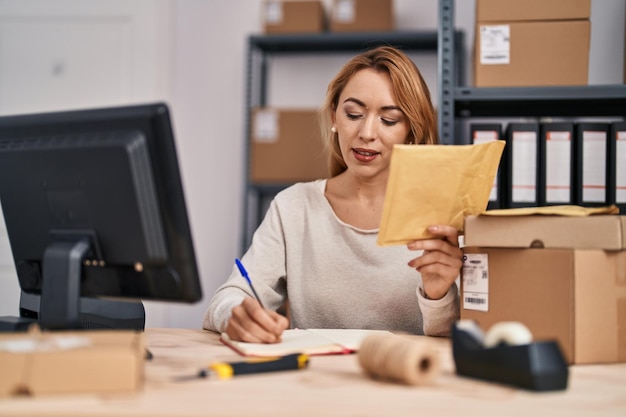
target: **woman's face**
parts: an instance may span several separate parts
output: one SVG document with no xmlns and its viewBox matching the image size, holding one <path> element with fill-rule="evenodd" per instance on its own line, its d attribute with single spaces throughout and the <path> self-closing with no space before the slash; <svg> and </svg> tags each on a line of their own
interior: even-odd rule
<svg viewBox="0 0 626 417">
<path fill-rule="evenodd" d="M 337 130 L 341 152 L 347 166 L 348 171 L 358 175 L 372 178 L 379 175 L 387 175 L 392 151 L 393 145 L 405 143 L 410 130 L 408 121 L 396 102 L 389 77 L 386 73 L 376 71 L 372 69 L 363 69 L 356 73 L 346 85 L 339 98 L 336 110 L 333 115 L 333 126 Z"/>
</svg>

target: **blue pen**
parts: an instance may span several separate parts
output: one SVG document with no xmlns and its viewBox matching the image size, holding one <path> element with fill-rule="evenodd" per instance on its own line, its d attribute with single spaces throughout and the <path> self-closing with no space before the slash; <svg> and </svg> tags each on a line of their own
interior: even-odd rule
<svg viewBox="0 0 626 417">
<path fill-rule="evenodd" d="M 245 279 L 249 285 L 255 297 L 261 306 L 261 307 L 265 308 L 260 298 L 254 288 L 248 273 L 239 259 L 235 258 L 235 262 L 241 274 Z"/>
</svg>

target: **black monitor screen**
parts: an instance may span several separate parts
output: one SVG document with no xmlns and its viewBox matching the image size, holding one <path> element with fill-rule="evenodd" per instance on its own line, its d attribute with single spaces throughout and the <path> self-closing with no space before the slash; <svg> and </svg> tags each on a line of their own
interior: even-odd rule
<svg viewBox="0 0 626 417">
<path fill-rule="evenodd" d="M 75 327 L 81 297 L 115 297 L 196 303 L 202 296 L 168 108 L 164 103 L 144 105 L 0 117 L 0 200 L 21 290 L 26 293 L 41 295 L 40 321 L 47 328 Z"/>
</svg>

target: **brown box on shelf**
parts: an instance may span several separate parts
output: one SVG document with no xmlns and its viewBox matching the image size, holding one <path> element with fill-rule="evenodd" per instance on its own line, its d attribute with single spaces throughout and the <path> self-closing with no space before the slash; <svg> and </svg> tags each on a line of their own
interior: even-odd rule
<svg viewBox="0 0 626 417">
<path fill-rule="evenodd" d="M 263 25 L 265 34 L 286 34 L 309 33 L 320 33 L 325 31 L 325 14 L 323 5 L 320 0 L 264 0 L 262 7 Z"/>
<path fill-rule="evenodd" d="M 319 128 L 317 111 L 312 109 L 294 109 L 256 108 L 252 114 L 250 154 L 250 181 L 258 183 L 279 183 L 314 180 L 328 177 L 327 160 Z"/>
<path fill-rule="evenodd" d="M 586 20 L 558 21 L 509 22 L 489 23 L 478 23 L 476 29 L 474 67 L 474 87 L 531 86 L 588 85 L 589 48 L 590 42 L 590 22 Z"/>
<path fill-rule="evenodd" d="M 333 0 L 329 22 L 329 28 L 331 32 L 356 32 L 379 31 L 391 31 L 395 29 L 395 25 L 393 5 L 393 0 Z"/>
<path fill-rule="evenodd" d="M 591 0 L 476 0 L 476 22 L 511 21 L 561 20 L 584 19 L 589 19 L 591 11 Z"/>
<path fill-rule="evenodd" d="M 143 340 L 143 333 L 132 331 L 116 331 L 36 332 L 23 333 L 6 333 L 0 335 L 0 367 L 2 374 L 0 381 L 0 397 L 27 394 L 33 396 L 68 393 L 109 393 L 132 392 L 139 390 L 143 385 L 145 350 Z"/>
<path fill-rule="evenodd" d="M 461 319 L 476 320 L 485 330 L 500 321 L 520 321 L 528 327 L 536 340 L 557 340 L 569 364 L 626 362 L 626 220 L 626 216 L 599 216 L 562 218 L 557 216 L 534 216 L 513 217 L 467 216 L 465 226 L 464 264 L 461 282 Z M 529 248 L 530 241 L 535 245 L 544 244 L 544 248 Z M 480 241 L 481 246 L 473 246 Z"/>
</svg>

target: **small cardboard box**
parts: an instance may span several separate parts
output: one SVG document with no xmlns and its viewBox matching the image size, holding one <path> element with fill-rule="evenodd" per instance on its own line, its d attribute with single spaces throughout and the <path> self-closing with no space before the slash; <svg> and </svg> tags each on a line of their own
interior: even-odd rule
<svg viewBox="0 0 626 417">
<path fill-rule="evenodd" d="M 263 25 L 265 34 L 286 34 L 309 33 L 320 33 L 325 31 L 326 20 L 323 6 L 321 0 L 265 0 L 263 3 Z"/>
<path fill-rule="evenodd" d="M 477 23 L 474 53 L 474 85 L 478 87 L 532 86 L 588 85 L 589 48 L 590 42 L 590 22 L 585 20 L 549 21 Z"/>
<path fill-rule="evenodd" d="M 461 319 L 476 320 L 485 330 L 500 321 L 520 321 L 528 327 L 536 340 L 557 340 L 568 362 L 572 364 L 626 362 L 626 247 L 624 236 L 626 222 L 624 216 L 606 216 L 585 217 L 531 216 L 508 217 L 484 216 L 467 216 L 465 227 L 464 263 L 461 282 Z M 543 248 L 529 248 L 529 242 L 541 242 Z"/>
<path fill-rule="evenodd" d="M 464 223 L 464 246 L 502 247 L 507 248 L 552 248 L 620 250 L 626 247 L 626 216 L 608 215 L 594 215 L 582 217 L 547 215 L 515 216 L 505 216 L 475 215 L 466 217 Z"/>
<path fill-rule="evenodd" d="M 258 108 L 253 110 L 251 128 L 250 181 L 258 183 L 279 183 L 303 181 L 308 181 L 328 177 L 328 164 L 319 127 L 317 110 L 301 109 Z"/>
<path fill-rule="evenodd" d="M 591 0 L 476 0 L 476 21 L 480 22 L 513 21 L 556 20 L 564 20 L 589 19 L 591 11 Z"/>
<path fill-rule="evenodd" d="M 384 31 L 391 31 L 395 29 L 395 24 L 393 8 L 393 0 L 333 0 L 329 24 L 331 32 L 353 32 Z"/>
<path fill-rule="evenodd" d="M 131 331 L 81 331 L 79 332 L 45 332 L 9 333 L 0 335 L 0 397 L 25 394 L 35 396 L 66 393 L 112 393 L 137 391 L 142 387 L 143 379 L 145 352 L 142 333 Z"/>
</svg>

